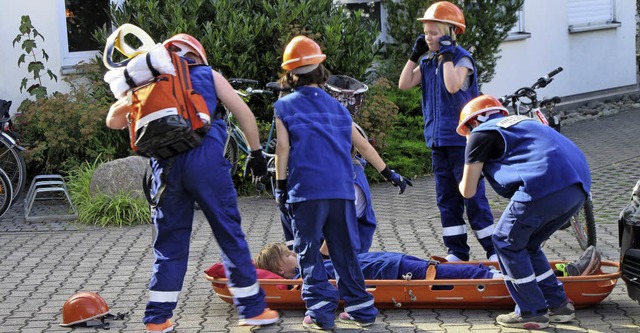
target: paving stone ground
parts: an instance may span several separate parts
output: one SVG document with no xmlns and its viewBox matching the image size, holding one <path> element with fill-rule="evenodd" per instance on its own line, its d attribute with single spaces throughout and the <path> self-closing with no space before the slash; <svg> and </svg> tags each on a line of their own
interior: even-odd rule
<svg viewBox="0 0 640 333">
<path fill-rule="evenodd" d="M 62 305 L 67 298 L 79 290 L 95 291 L 105 298 L 113 312 L 128 313 L 128 319 L 112 322 L 110 332 L 145 332 L 141 320 L 147 299 L 146 289 L 153 260 L 151 249 L 152 230 L 150 226 L 111 228 L 78 225 L 67 221 L 25 222 L 23 200 L 19 200 L 0 220 L 0 332 L 102 332 L 94 328 L 64 328 L 59 326 Z M 640 140 L 640 109 L 592 120 L 586 120 L 565 127 L 562 132 L 576 142 L 588 157 L 593 176 L 593 199 L 597 224 L 598 244 L 606 260 L 619 261 L 618 227 L 617 222 L 620 211 L 628 202 L 633 185 L 640 177 Z M 379 224 L 372 250 L 405 252 L 421 257 L 445 254 L 440 235 L 439 214 L 435 205 L 434 178 L 425 177 L 415 180 L 414 186 L 399 196 L 396 188 L 388 184 L 374 184 L 371 189 Z M 190 262 L 181 297 L 173 318 L 179 333 L 214 332 L 249 332 L 250 328 L 237 326 L 237 315 L 232 307 L 215 296 L 202 271 L 219 260 L 219 250 L 201 213 L 197 211 L 191 246 Z M 510 310 L 474 309 L 382 309 L 376 324 L 365 330 L 371 332 L 515 332 L 522 330 L 501 328 L 494 323 L 495 316 Z M 576 320 L 563 325 L 552 325 L 545 332 L 640 332 L 640 305 L 628 298 L 625 283 L 620 279 L 612 292 L 603 302 L 577 311 Z M 253 254 L 266 244 L 283 240 L 275 204 L 271 198 L 246 197 L 239 200 L 244 229 Z M 544 246 L 549 259 L 572 260 L 582 252 L 570 231 L 558 231 Z M 280 311 L 282 319 L 278 324 L 252 330 L 262 332 L 290 332 L 305 331 L 302 326 L 303 310 Z M 488 196 L 497 214 L 506 202 L 490 190 Z M 472 260 L 482 260 L 484 255 L 477 241 L 471 238 Z M 336 331 L 355 332 L 361 330 L 338 322 Z"/>
</svg>

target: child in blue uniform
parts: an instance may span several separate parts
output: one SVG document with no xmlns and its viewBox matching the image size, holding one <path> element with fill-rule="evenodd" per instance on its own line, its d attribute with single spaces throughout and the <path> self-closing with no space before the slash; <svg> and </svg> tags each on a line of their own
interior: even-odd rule
<svg viewBox="0 0 640 333">
<path fill-rule="evenodd" d="M 370 252 L 358 254 L 358 258 L 364 277 L 368 280 L 389 280 L 460 279 L 503 279 L 502 273 L 493 267 L 481 264 L 474 265 L 470 264 L 450 264 L 424 260 L 407 254 L 394 252 Z M 273 243 L 264 247 L 254 259 L 254 264 L 258 268 L 267 270 L 287 279 L 296 279 L 299 275 L 295 252 L 290 250 L 282 243 Z M 555 270 L 555 274 L 561 276 L 570 276 L 591 275 L 598 271 L 601 261 L 601 255 L 595 247 L 591 246 L 583 253 L 579 259 L 561 266 L 562 270 Z M 331 260 L 325 260 L 324 264 L 328 275 L 331 280 L 336 278 Z"/>
<path fill-rule="evenodd" d="M 411 89 L 420 83 L 422 91 L 422 110 L 424 118 L 424 135 L 427 147 L 431 149 L 437 200 L 441 220 L 443 241 L 448 250 L 447 261 L 468 261 L 470 248 L 467 242 L 467 228 L 463 216 L 466 209 L 469 224 L 490 260 L 497 260 L 491 239 L 493 228 L 493 216 L 487 199 L 485 195 L 484 182 L 480 181 L 476 195 L 468 198 L 463 198 L 457 190 L 458 184 L 462 177 L 464 162 L 465 140 L 456 134 L 456 128 L 460 111 L 467 102 L 479 94 L 475 65 L 471 54 L 455 42 L 456 35 L 464 33 L 466 27 L 463 13 L 456 5 L 447 1 L 440 1 L 431 5 L 419 21 L 423 22 L 424 33 L 417 38 L 412 53 L 399 78 L 399 89 Z"/>
<path fill-rule="evenodd" d="M 345 312 L 339 315 L 340 320 L 347 321 L 363 326 L 374 324 L 377 314 L 372 295 L 366 291 L 351 235 L 357 234 L 356 216 L 354 203 L 353 168 L 350 151 L 352 143 L 352 118 L 345 107 L 319 87 L 326 82 L 329 74 L 322 64 L 326 57 L 316 42 L 304 36 L 297 36 L 291 40 L 284 51 L 282 68 L 287 71 L 280 82 L 283 87 L 293 88 L 293 92 L 279 99 L 275 104 L 277 137 L 276 158 L 277 199 L 282 213 L 291 217 L 294 240 L 293 248 L 297 254 L 303 282 L 302 296 L 307 308 L 303 324 L 306 328 L 331 329 L 335 326 L 335 311 L 341 298 L 345 303 Z M 323 238 L 327 241 L 328 249 L 332 253 L 336 272 L 340 277 L 337 290 L 328 282 L 320 252 Z"/>
<path fill-rule="evenodd" d="M 241 220 L 237 206 L 237 195 L 229 172 L 231 165 L 223 156 L 226 133 L 225 122 L 212 115 L 211 128 L 203 138 L 200 145 L 175 157 L 169 172 L 163 172 L 163 168 L 168 168 L 168 160 L 150 159 L 153 172 L 153 183 L 150 194 L 155 196 L 161 185 L 165 184 L 164 194 L 152 213 L 156 234 L 153 244 L 155 259 L 152 276 L 149 285 L 149 297 L 143 321 L 150 333 L 172 331 L 174 326 L 170 319 L 176 306 L 186 272 L 194 213 L 194 202 L 198 203 L 206 217 L 221 250 L 222 258 L 230 278 L 229 289 L 233 294 L 241 325 L 264 325 L 278 322 L 278 312 L 266 308 L 264 292 L 256 281 L 256 273 L 251 261 L 251 254 L 240 224 Z M 238 120 L 252 148 L 259 148 L 251 152 L 247 162 L 247 168 L 256 178 L 266 174 L 266 163 L 260 149 L 257 126 L 254 115 L 223 76 L 211 69 L 207 63 L 205 50 L 197 39 L 187 34 L 178 34 L 164 42 L 165 46 L 191 62 L 190 73 L 194 89 L 204 96 L 210 112 L 215 110 L 218 99 L 224 103 Z M 106 120 L 107 126 L 114 129 L 126 129 L 128 108 L 125 99 L 112 105 Z"/>
<path fill-rule="evenodd" d="M 508 112 L 496 98 L 484 94 L 470 101 L 461 111 L 457 131 L 462 136 L 467 136 L 466 159 L 463 177 L 458 187 L 463 196 L 469 198 L 475 194 L 482 174 L 498 194 L 511 200 L 501 217 L 492 236 L 502 271 L 510 278 L 506 280 L 507 288 L 517 305 L 514 312 L 498 316 L 496 320 L 501 326 L 534 329 L 547 327 L 550 322 L 567 322 L 575 317 L 574 307 L 567 299 L 562 285 L 556 278 L 540 245 L 570 219 L 582 206 L 590 192 L 591 176 L 585 156 L 575 144 L 552 128 L 526 116 L 508 116 Z"/>
</svg>

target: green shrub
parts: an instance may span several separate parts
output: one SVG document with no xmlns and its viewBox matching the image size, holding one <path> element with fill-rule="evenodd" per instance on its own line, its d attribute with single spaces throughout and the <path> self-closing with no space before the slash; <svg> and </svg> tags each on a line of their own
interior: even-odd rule
<svg viewBox="0 0 640 333">
<path fill-rule="evenodd" d="M 27 148 L 24 153 L 30 174 L 49 173 L 63 174 L 87 161 L 93 161 L 99 156 L 107 160 L 129 155 L 128 136 L 127 131 L 112 131 L 105 126 L 105 118 L 113 98 L 104 89 L 104 82 L 96 78 L 101 76 L 100 67 L 96 63 L 79 65 L 81 74 L 65 77 L 72 90 L 68 93 L 55 93 L 35 101 L 27 100 L 18 108 L 20 113 L 16 118 L 16 128 Z"/>
<path fill-rule="evenodd" d="M 330 0 L 313 0 L 301 1 L 291 0 L 269 1 L 231 0 L 206 1 L 200 0 L 165 1 L 129 0 L 119 5 L 114 4 L 111 8 L 111 19 L 115 27 L 128 22 L 138 26 L 159 42 L 177 33 L 188 33 L 199 39 L 207 52 L 209 64 L 228 77 L 241 77 L 255 79 L 263 83 L 277 80 L 281 71 L 282 53 L 286 45 L 294 35 L 303 34 L 313 38 L 320 44 L 327 56 L 326 65 L 332 72 L 363 79 L 365 71 L 370 67 L 377 50 L 375 43 L 377 36 L 377 27 L 372 25 L 360 12 L 352 13 Z M 106 28 L 96 35 L 103 43 L 109 34 Z"/>
<path fill-rule="evenodd" d="M 382 150 L 377 150 L 389 167 L 397 171 L 406 177 L 413 178 L 421 177 L 432 173 L 430 150 L 426 146 L 423 135 L 423 120 L 422 116 L 409 116 L 398 114 L 388 134 L 386 141 L 386 147 Z M 366 172 L 368 178 L 374 181 L 384 181 L 384 178 L 373 168 L 367 167 Z"/>
<path fill-rule="evenodd" d="M 145 198 L 132 198 L 128 194 L 122 193 L 112 197 L 102 194 L 91 196 L 89 188 L 95 168 L 102 162 L 97 160 L 93 163 L 86 162 L 70 171 L 68 177 L 68 187 L 70 195 L 78 210 L 78 222 L 86 224 L 98 225 L 102 227 L 107 226 L 117 226 L 119 227 L 151 223 L 149 207 Z"/>
<path fill-rule="evenodd" d="M 392 88 L 391 82 L 383 78 L 377 80 L 374 84 L 369 86 L 368 90 L 359 109 L 358 115 L 354 116 L 354 121 L 361 126 L 369 138 L 375 142 L 375 147 L 380 150 L 385 150 L 387 133 L 391 127 L 398 112 L 398 107 L 384 93 Z"/>
</svg>

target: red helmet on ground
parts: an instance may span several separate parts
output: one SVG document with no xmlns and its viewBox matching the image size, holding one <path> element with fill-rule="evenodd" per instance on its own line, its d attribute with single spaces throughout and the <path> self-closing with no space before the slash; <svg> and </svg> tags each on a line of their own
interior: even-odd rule
<svg viewBox="0 0 640 333">
<path fill-rule="evenodd" d="M 185 33 L 177 34 L 163 42 L 163 46 L 167 47 L 171 46 L 175 51 L 178 55 L 183 56 L 190 52 L 191 52 L 199 56 L 199 57 L 204 64 L 208 65 L 206 53 L 204 48 L 200 42 L 197 39 L 190 35 Z"/>
<path fill-rule="evenodd" d="M 283 54 L 283 61 L 281 65 L 282 68 L 287 71 L 296 74 L 303 74 L 308 73 L 315 69 L 321 63 L 326 59 L 326 55 L 322 53 L 320 46 L 313 40 L 304 36 L 296 36 L 287 45 Z"/>
<path fill-rule="evenodd" d="M 460 114 L 459 123 L 456 130 L 459 135 L 464 136 L 468 135 L 471 132 L 467 126 L 467 123 L 476 119 L 482 122 L 486 121 L 491 114 L 501 113 L 505 116 L 509 115 L 508 111 L 497 98 L 488 95 L 480 95 L 467 103 L 463 108 Z"/>
<path fill-rule="evenodd" d="M 464 15 L 460 9 L 453 3 L 446 1 L 441 1 L 433 4 L 426 10 L 424 16 L 417 19 L 422 22 L 431 21 L 440 22 L 455 26 L 454 34 L 459 35 L 464 33 L 466 28 Z"/>
<path fill-rule="evenodd" d="M 101 318 L 110 314 L 110 310 L 105 300 L 96 293 L 83 291 L 84 292 L 79 292 L 70 297 L 64 304 L 62 310 L 62 321 L 59 326 L 66 326 L 64 327 L 85 323 L 92 320 L 100 320 L 100 326 L 101 324 Z"/>
</svg>

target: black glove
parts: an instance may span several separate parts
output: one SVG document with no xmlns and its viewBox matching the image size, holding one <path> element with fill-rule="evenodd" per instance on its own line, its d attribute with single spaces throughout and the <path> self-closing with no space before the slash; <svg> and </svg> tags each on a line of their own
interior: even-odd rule
<svg viewBox="0 0 640 333">
<path fill-rule="evenodd" d="M 265 158 L 262 153 L 262 149 L 258 149 L 251 152 L 247 157 L 245 165 L 244 176 L 246 177 L 250 171 L 252 178 L 252 183 L 256 184 L 261 181 L 263 177 L 267 175 L 267 162 Z"/>
<path fill-rule="evenodd" d="M 399 192 L 399 194 L 402 194 L 405 190 L 407 185 L 412 186 L 412 183 L 410 179 L 403 176 L 397 173 L 393 170 L 392 170 L 387 166 L 381 173 L 382 176 L 389 181 L 396 187 L 400 187 Z"/>
<path fill-rule="evenodd" d="M 450 36 L 442 36 L 439 40 L 440 47 L 438 53 L 440 55 L 442 55 L 442 63 L 449 61 L 452 61 L 454 52 L 455 52 L 456 46 L 456 42 L 452 40 Z"/>
<path fill-rule="evenodd" d="M 429 51 L 429 48 L 426 42 L 425 35 L 421 34 L 416 40 L 412 49 L 412 51 L 409 59 L 412 61 L 417 63 L 420 57 L 425 53 Z"/>
<path fill-rule="evenodd" d="M 283 180 L 276 180 L 276 186 L 275 193 L 276 201 L 282 214 L 289 218 L 292 217 L 287 206 L 288 195 L 287 184 L 287 179 Z"/>
</svg>

